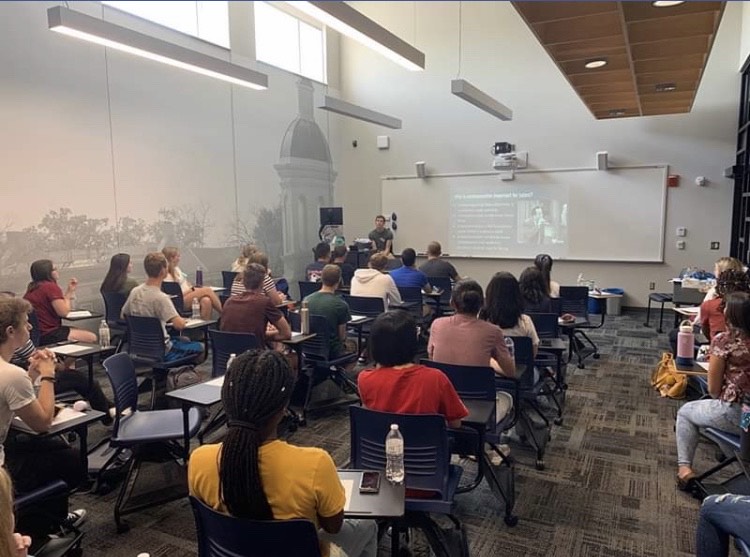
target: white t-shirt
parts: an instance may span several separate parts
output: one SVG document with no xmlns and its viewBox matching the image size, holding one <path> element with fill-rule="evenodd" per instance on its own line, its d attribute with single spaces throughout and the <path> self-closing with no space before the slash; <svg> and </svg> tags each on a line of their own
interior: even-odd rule
<svg viewBox="0 0 750 557">
<path fill-rule="evenodd" d="M 530 337 L 534 347 L 538 347 L 540 342 L 532 319 L 527 314 L 522 314 L 517 323 L 513 328 L 505 328 L 501 330 L 505 336 Z"/>
<path fill-rule="evenodd" d="M 179 315 L 170 297 L 157 287 L 144 283 L 132 289 L 122 309 L 122 316 L 131 315 L 145 317 L 155 317 L 160 320 L 167 350 L 171 349 L 171 345 L 165 324 Z"/>
<path fill-rule="evenodd" d="M 33 402 L 36 399 L 32 383 L 26 371 L 19 367 L 11 364 L 0 358 L 0 466 L 4 465 L 4 450 L 3 446 L 15 412 Z"/>
</svg>

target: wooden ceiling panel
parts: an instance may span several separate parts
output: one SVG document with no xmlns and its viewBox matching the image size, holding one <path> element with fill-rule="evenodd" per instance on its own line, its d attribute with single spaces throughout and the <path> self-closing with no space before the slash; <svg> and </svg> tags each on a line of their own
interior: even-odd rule
<svg viewBox="0 0 750 557">
<path fill-rule="evenodd" d="M 617 2 L 568 2 L 546 1 L 517 2 L 516 8 L 523 14 L 526 21 L 530 23 L 535 23 L 568 19 L 609 12 L 618 12 Z"/>
<path fill-rule="evenodd" d="M 649 2 L 555 2 L 513 1 L 514 6 L 595 117 L 604 119 L 661 114 L 672 114 L 690 111 L 726 2 L 688 2 L 669 8 L 656 8 Z M 585 62 L 599 58 L 606 59 L 608 65 L 595 69 L 585 69 Z M 656 85 L 674 83 L 675 92 L 657 92 Z"/>
</svg>

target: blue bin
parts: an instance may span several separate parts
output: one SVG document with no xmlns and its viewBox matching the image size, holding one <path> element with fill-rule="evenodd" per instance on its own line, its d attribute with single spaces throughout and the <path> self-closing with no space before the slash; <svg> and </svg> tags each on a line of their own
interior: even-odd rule
<svg viewBox="0 0 750 557">
<path fill-rule="evenodd" d="M 604 309 L 604 304 L 605 300 L 588 297 L 588 314 L 601 314 Z"/>
</svg>

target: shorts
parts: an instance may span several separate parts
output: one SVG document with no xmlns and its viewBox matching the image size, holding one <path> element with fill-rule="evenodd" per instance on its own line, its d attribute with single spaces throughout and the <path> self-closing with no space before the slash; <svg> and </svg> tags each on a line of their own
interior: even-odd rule
<svg viewBox="0 0 750 557">
<path fill-rule="evenodd" d="M 52 331 L 46 334 L 40 336 L 40 340 L 39 344 L 42 346 L 54 344 L 66 341 L 68 340 L 70 331 L 70 327 L 66 326 L 60 326 L 59 328 Z"/>
<path fill-rule="evenodd" d="M 171 340 L 172 346 L 170 350 L 165 354 L 164 361 L 168 362 L 192 356 L 197 356 L 203 353 L 204 349 L 203 344 L 199 342 L 182 340 L 173 338 Z"/>
</svg>

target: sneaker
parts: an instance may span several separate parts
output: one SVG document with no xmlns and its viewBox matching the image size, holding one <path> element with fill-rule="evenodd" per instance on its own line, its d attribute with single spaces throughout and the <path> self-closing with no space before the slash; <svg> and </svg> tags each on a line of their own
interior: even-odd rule
<svg viewBox="0 0 750 557">
<path fill-rule="evenodd" d="M 66 518 L 63 522 L 62 526 L 70 528 L 77 528 L 85 522 L 87 515 L 87 511 L 84 509 L 77 509 L 68 513 Z"/>
</svg>

